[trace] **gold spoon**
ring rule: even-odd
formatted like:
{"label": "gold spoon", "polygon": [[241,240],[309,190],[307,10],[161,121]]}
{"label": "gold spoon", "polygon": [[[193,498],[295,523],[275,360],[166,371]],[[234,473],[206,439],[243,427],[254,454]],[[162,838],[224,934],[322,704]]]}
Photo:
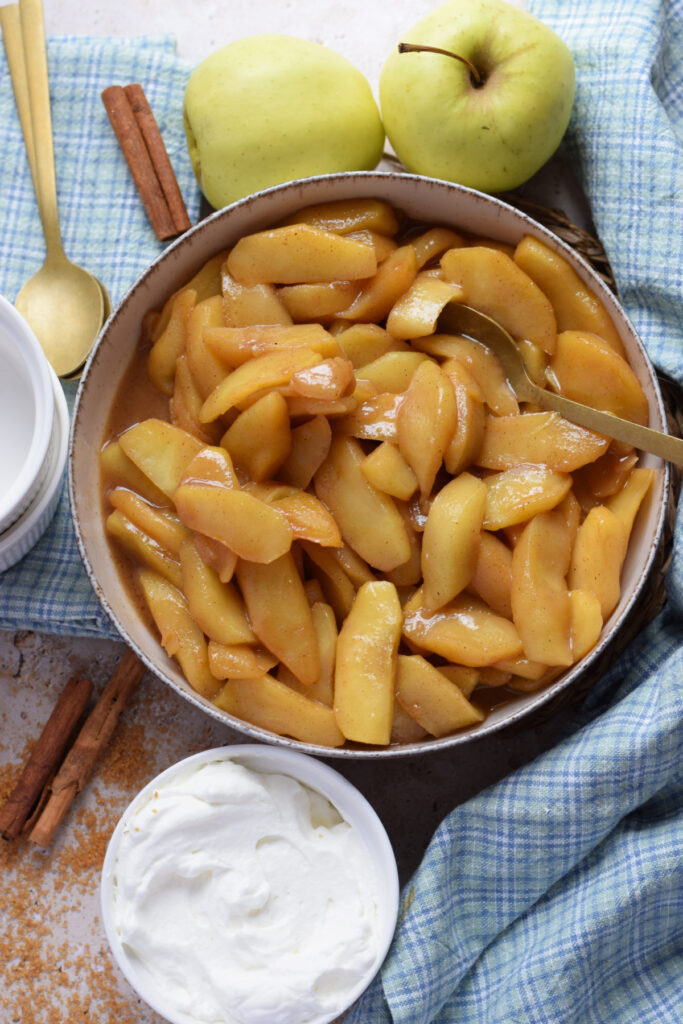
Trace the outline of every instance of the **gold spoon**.
{"label": "gold spoon", "polygon": [[547,410],[558,412],[569,421],[658,456],[679,466],[683,466],[683,440],[568,399],[538,386],[528,376],[521,354],[511,335],[495,320],[466,305],[453,302],[447,305],[439,316],[437,327],[438,332],[465,335],[491,349],[497,357],[510,384],[518,399],[535,404]]}
{"label": "gold spoon", "polygon": [[72,376],[83,364],[102,326],[109,303],[105,289],[95,277],[69,261],[64,252],[59,227],[44,26],[41,0],[20,0],[19,4],[0,7],[0,22],[44,234],[47,252],[43,267],[23,286],[14,303],[34,331],[58,376]]}

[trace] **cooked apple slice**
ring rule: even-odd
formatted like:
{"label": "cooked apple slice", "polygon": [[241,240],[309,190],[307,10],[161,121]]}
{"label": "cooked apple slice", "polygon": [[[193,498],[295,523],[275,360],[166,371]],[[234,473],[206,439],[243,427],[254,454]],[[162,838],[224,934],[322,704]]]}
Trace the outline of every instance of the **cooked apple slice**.
{"label": "cooked apple slice", "polygon": [[237,555],[223,543],[200,533],[194,532],[193,537],[197,551],[206,565],[214,571],[222,583],[228,583],[233,577],[237,561]]}
{"label": "cooked apple slice", "polygon": [[486,477],[487,497],[483,528],[493,531],[525,522],[537,514],[554,509],[565,497],[573,484],[570,474],[555,472],[542,465],[521,465]]}
{"label": "cooked apple slice", "polygon": [[591,591],[599,600],[603,622],[607,620],[619,601],[621,573],[628,546],[629,531],[622,520],[607,507],[597,506],[590,510],[577,532],[572,555],[568,578],[572,590],[583,589]]}
{"label": "cooked apple slice", "polygon": [[467,588],[483,600],[493,611],[505,618],[512,618],[511,592],[512,576],[512,552],[508,546],[494,534],[483,529],[480,537],[478,553],[474,572]]}
{"label": "cooked apple slice", "polygon": [[554,411],[509,416],[487,417],[482,443],[477,459],[479,466],[490,469],[503,470],[524,463],[542,464],[555,471],[571,473],[580,467],[593,462],[608,449],[609,439],[572,423]]}
{"label": "cooked apple slice", "polygon": [[346,327],[343,331],[335,336],[338,344],[344,355],[350,359],[356,369],[365,366],[386,353],[392,351],[409,351],[408,345],[404,342],[394,338],[380,325],[372,323],[357,323]]}
{"label": "cooked apple slice", "polygon": [[344,434],[361,439],[380,441],[397,441],[397,423],[399,411],[405,397],[401,394],[383,393],[367,399],[349,414],[338,421],[337,428],[338,435]]}
{"label": "cooked apple slice", "polygon": [[210,639],[208,646],[209,667],[213,676],[220,680],[231,679],[256,679],[264,675],[278,664],[277,658],[262,648],[252,646],[248,644],[223,644]]}
{"label": "cooked apple slice", "polygon": [[362,471],[371,484],[379,490],[392,496],[404,500],[408,500],[418,487],[417,477],[407,463],[396,445],[388,441],[380,444],[365,458],[361,465]]}
{"label": "cooked apple slice", "polygon": [[119,543],[126,550],[139,562],[161,575],[175,586],[181,587],[182,581],[179,562],[170,551],[138,526],[116,508],[107,518],[106,523],[107,530]]}
{"label": "cooked apple slice", "polygon": [[351,305],[338,315],[346,320],[377,322],[385,319],[400,296],[410,287],[417,273],[417,262],[414,248],[410,245],[402,246],[391,253],[379,267],[374,275],[365,285]]}
{"label": "cooked apple slice", "polygon": [[214,388],[228,375],[230,368],[207,347],[204,338],[205,330],[224,325],[222,297],[214,296],[196,305],[188,315],[185,350],[188,366],[199,395],[203,401]]}
{"label": "cooked apple slice", "polygon": [[428,358],[426,354],[418,352],[391,351],[386,353],[356,370],[356,379],[371,381],[377,388],[379,393],[400,393],[407,389],[418,366]]}
{"label": "cooked apple slice", "polygon": [[470,583],[476,568],[487,493],[485,483],[468,473],[462,473],[443,487],[436,496],[430,507],[423,535],[421,563],[424,582],[422,590],[423,607],[431,612],[450,602]]}
{"label": "cooked apple slice", "polygon": [[581,279],[569,262],[561,255],[533,236],[526,235],[516,247],[514,261],[538,286],[549,299],[554,309],[558,332],[569,330],[587,331],[599,336],[621,355],[625,354],[621,339],[603,303]]}
{"label": "cooked apple slice", "polygon": [[649,408],[647,398],[635,374],[624,358],[597,335],[578,331],[566,331],[557,336],[557,348],[550,362],[549,379],[564,396],[573,400],[633,421],[646,426],[649,419]]}
{"label": "cooked apple slice", "polygon": [[189,531],[169,508],[157,508],[126,487],[116,487],[109,495],[109,502],[141,530],[176,557],[179,555],[181,545],[189,536]]}
{"label": "cooked apple slice", "polygon": [[224,321],[227,326],[240,327],[255,325],[292,325],[292,318],[275,287],[271,284],[257,284],[247,286],[235,280],[224,265],[222,269],[222,306]]}
{"label": "cooked apple slice", "polygon": [[353,280],[372,277],[377,269],[376,257],[372,248],[329,231],[302,222],[245,236],[236,243],[227,260],[227,270],[235,280],[248,286],[260,283],[290,284]]}
{"label": "cooked apple slice", "polygon": [[451,230],[441,227],[434,227],[417,236],[410,239],[410,243],[416,251],[417,264],[420,269],[448,249],[457,247],[465,244],[464,237]]}
{"label": "cooked apple slice", "polygon": [[337,747],[343,745],[344,737],[337,725],[333,710],[321,703],[297,692],[267,673],[256,679],[243,680],[233,679],[227,680],[216,697],[215,704],[232,715],[259,727],[281,735],[291,736],[303,742],[328,747]]}
{"label": "cooked apple slice", "polygon": [[144,570],[139,573],[139,580],[148,607],[161,636],[161,645],[169,656],[176,659],[191,687],[204,697],[212,698],[220,688],[220,684],[210,672],[206,640],[200,628],[193,620],[186,600],[180,591],[157,573]]}
{"label": "cooked apple slice", "polygon": [[551,302],[529,276],[504,252],[483,246],[449,249],[441,258],[441,265],[446,279],[460,285],[463,289],[466,303],[496,320],[515,338],[528,340],[551,355],[555,349],[557,326]]}
{"label": "cooked apple slice", "polygon": [[314,480],[316,494],[332,513],[345,540],[368,564],[384,571],[390,570],[406,561],[410,556],[410,547],[403,521],[391,498],[373,487],[362,472],[364,453],[357,441],[349,437],[334,437],[328,456],[316,474]]}
{"label": "cooked apple slice", "polygon": [[443,357],[447,361],[442,365],[445,373],[454,361],[461,362],[476,383],[486,403],[495,415],[515,415],[519,410],[517,400],[504,375],[501,365],[490,349],[478,342],[460,336],[436,334],[425,338],[418,338],[413,341],[413,346],[436,357]]}
{"label": "cooked apple slice", "polygon": [[229,583],[222,583],[215,572],[205,564],[193,540],[189,539],[183,543],[180,553],[182,576],[182,590],[186,598],[193,618],[208,637],[222,644],[245,644],[254,643],[256,639],[247,619],[243,603],[235,588]]}
{"label": "cooked apple slice", "polygon": [[603,623],[599,598],[592,591],[579,589],[569,591],[571,615],[572,654],[574,662],[578,661],[591,651],[599,639]]}
{"label": "cooked apple slice", "polygon": [[538,514],[528,523],[513,551],[511,596],[513,619],[523,643],[526,657],[546,665],[569,666],[574,661],[571,646],[571,609],[566,580],[570,559],[570,534],[565,520],[558,511]]}
{"label": "cooked apple slice", "polygon": [[267,565],[244,561],[238,563],[236,574],[252,627],[262,644],[291,670],[302,683],[309,686],[319,678],[320,663],[316,633],[313,624],[310,607],[292,554],[288,552]]}
{"label": "cooked apple slice", "polygon": [[169,402],[170,421],[177,426],[208,444],[215,444],[220,439],[221,427],[218,423],[204,425],[199,422],[199,414],[203,400],[190,371],[187,355],[183,353],[176,361],[176,369],[172,396]]}
{"label": "cooked apple slice", "polygon": [[164,331],[153,345],[148,358],[147,367],[149,377],[153,384],[164,394],[170,397],[173,391],[176,361],[185,349],[188,316],[195,304],[198,295],[192,288],[185,288],[174,298],[168,323]]}
{"label": "cooked apple slice", "polygon": [[619,492],[610,498],[606,504],[610,511],[621,520],[630,536],[636,516],[641,505],[652,485],[655,477],[655,471],[649,468],[639,467],[633,470],[629,478]]}
{"label": "cooked apple slice", "polygon": [[449,379],[434,361],[428,359],[416,369],[399,410],[397,420],[397,441],[401,454],[415,474],[422,495],[429,494],[449,443],[455,430],[457,421],[457,410],[453,388]]}
{"label": "cooked apple slice", "polygon": [[354,301],[361,288],[360,282],[333,281],[329,282],[285,286],[279,289],[278,296],[292,321],[302,323],[331,318],[345,309]]}
{"label": "cooked apple slice", "polygon": [[319,415],[293,429],[290,434],[291,446],[289,454],[282,465],[279,473],[280,479],[302,489],[307,489],[314,475],[327,456],[331,442],[332,433],[328,418]]}
{"label": "cooked apple slice", "polygon": [[433,736],[444,736],[482,721],[484,714],[467,700],[457,685],[420,655],[398,655],[396,698],[406,712]]}
{"label": "cooked apple slice", "polygon": [[328,548],[302,540],[301,547],[312,563],[314,575],[321,587],[325,598],[333,608],[338,621],[342,622],[350,612],[356,593],[356,588],[339,561],[334,557],[336,549]]}
{"label": "cooked apple slice", "polygon": [[287,384],[296,372],[321,361],[322,357],[311,349],[302,347],[274,351],[254,358],[236,368],[206,399],[200,411],[200,422],[208,423],[239,405],[267,390]]}
{"label": "cooked apple slice", "polygon": [[299,397],[328,401],[334,401],[350,396],[356,389],[356,381],[352,363],[348,359],[339,357],[325,359],[313,366],[305,368],[294,373],[285,391],[288,397]]}
{"label": "cooked apple slice", "polygon": [[271,563],[289,550],[293,537],[291,529],[285,517],[274,508],[246,491],[213,485],[188,483],[179,487],[175,493],[176,507],[180,518],[188,527],[225,544],[241,558],[260,563]]}
{"label": "cooked apple slice", "polygon": [[239,481],[234,469],[231,457],[227,450],[221,446],[206,446],[201,449],[187,465],[180,480],[179,485],[191,483],[215,485],[231,489],[239,489]]}
{"label": "cooked apple slice", "polygon": [[188,464],[204,446],[203,442],[178,427],[159,419],[151,418],[137,423],[119,436],[119,443],[122,450],[141,471],[168,497],[172,497]]}
{"label": "cooked apple slice", "polygon": [[386,325],[388,331],[395,337],[403,339],[415,338],[431,334],[435,331],[438,316],[449,301],[462,301],[464,297],[463,289],[459,285],[433,277],[426,273],[420,273],[409,287],[394,304],[388,315]]}
{"label": "cooked apple slice", "polygon": [[419,589],[404,607],[404,635],[419,648],[435,653],[454,663],[474,668],[492,665],[506,658],[513,658],[523,654],[523,645],[513,622],[493,613],[483,602],[462,593],[453,602],[431,614],[422,604],[422,593]]}
{"label": "cooked apple slice", "polygon": [[477,462],[483,441],[486,419],[483,394],[479,386],[464,365],[456,359],[447,359],[440,367],[451,382],[455,395],[457,415],[456,427],[444,453],[444,463],[449,474],[455,476]]}
{"label": "cooked apple slice", "polygon": [[126,488],[140,495],[148,502],[158,507],[169,505],[169,499],[167,495],[154,485],[151,481],[128,457],[123,451],[118,441],[110,441],[101,450],[99,458],[105,492],[112,485],[118,485]]}
{"label": "cooked apple slice", "polygon": [[305,491],[299,490],[294,493],[272,501],[271,505],[283,514],[290,526],[294,538],[307,540],[328,547],[340,547],[342,543],[341,534],[334,518],[318,498]]}
{"label": "cooked apple slice", "polygon": [[212,326],[205,329],[203,336],[205,342],[209,349],[228,366],[234,368],[246,363],[253,358],[284,349],[307,348],[319,353],[322,358],[330,358],[340,354],[340,348],[335,338],[320,324],[303,324],[294,326],[280,325],[256,325],[243,327],[227,326]]}
{"label": "cooked apple slice", "polygon": [[273,391],[258,399],[238,416],[222,437],[221,444],[230,454],[236,466],[245,472],[250,479],[257,481],[265,480],[274,476],[289,454],[291,445],[289,413],[286,400],[280,393]]}
{"label": "cooked apple slice", "polygon": [[398,223],[395,212],[389,203],[374,199],[351,199],[333,201],[309,206],[285,219],[282,223],[286,225],[302,223],[311,224],[319,228],[345,235],[349,233],[363,229],[373,230],[385,235],[392,236],[398,231]]}
{"label": "cooked apple slice", "polygon": [[334,704],[337,723],[346,738],[363,743],[386,745],[390,742],[393,711],[397,653],[401,633],[402,613],[395,586],[387,581],[364,583],[359,589],[352,608],[340,631],[337,643]]}

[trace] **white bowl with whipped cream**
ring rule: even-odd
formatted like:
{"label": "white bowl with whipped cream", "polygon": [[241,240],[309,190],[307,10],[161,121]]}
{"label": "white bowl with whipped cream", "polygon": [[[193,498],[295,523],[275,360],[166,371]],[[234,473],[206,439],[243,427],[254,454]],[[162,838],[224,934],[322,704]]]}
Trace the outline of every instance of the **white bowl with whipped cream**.
{"label": "white bowl with whipped cream", "polygon": [[329,1024],[356,1001],[380,968],[393,937],[398,911],[398,875],[392,847],[380,820],[366,799],[340,774],[316,759],[287,749],[248,744],[211,749],[179,762],[152,780],[132,802],[115,828],[104,861],[101,888],[103,925],[114,956],[128,982],[154,1010],[175,1024]]}

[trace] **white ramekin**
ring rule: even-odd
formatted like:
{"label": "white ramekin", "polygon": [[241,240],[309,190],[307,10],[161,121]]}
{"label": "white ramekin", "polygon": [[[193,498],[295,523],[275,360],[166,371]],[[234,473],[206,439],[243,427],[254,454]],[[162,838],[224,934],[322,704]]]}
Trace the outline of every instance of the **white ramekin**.
{"label": "white ramekin", "polygon": [[284,748],[253,744],[242,744],[206,750],[180,761],[149,782],[136,796],[119,821],[111,837],[104,860],[100,890],[103,925],[114,958],[128,982],[147,1004],[173,1024],[189,1024],[191,1019],[163,1003],[163,994],[151,988],[134,957],[129,954],[116,929],[113,912],[117,879],[117,858],[122,835],[130,827],[137,810],[153,797],[154,791],[174,777],[186,773],[188,766],[197,766],[222,760],[233,760],[256,771],[286,774],[326,797],[364,841],[375,868],[377,905],[379,918],[380,941],[375,961],[365,976],[348,995],[346,1003],[338,1007],[333,1014],[316,1016],[309,1024],[329,1024],[352,1005],[367,987],[379,970],[389,948],[397,922],[399,895],[398,873],[391,843],[379,818],[364,796],[340,774],[322,762],[304,754]]}
{"label": "white ramekin", "polygon": [[38,541],[49,525],[56,511],[62,489],[68,452],[69,430],[69,414],[62,387],[55,373],[48,365],[48,370],[54,413],[51,433],[44,467],[37,490],[29,504],[15,521],[0,534],[0,574],[22,559]]}
{"label": "white ramekin", "polygon": [[18,519],[35,499],[48,470],[55,407],[51,368],[35,335],[24,319],[8,301],[0,295],[0,535]]}

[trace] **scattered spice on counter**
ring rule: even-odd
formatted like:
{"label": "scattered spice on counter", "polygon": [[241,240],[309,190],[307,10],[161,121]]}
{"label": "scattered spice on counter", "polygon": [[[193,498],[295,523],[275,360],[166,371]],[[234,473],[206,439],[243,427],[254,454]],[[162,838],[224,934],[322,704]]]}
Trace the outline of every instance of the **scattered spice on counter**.
{"label": "scattered spice on counter", "polygon": [[[99,917],[99,878],[106,847],[114,826],[130,801],[150,778],[176,761],[202,748],[227,742],[226,730],[210,721],[150,675],[131,697],[111,741],[99,760],[94,777],[74,801],[50,849],[43,850],[23,837],[0,845],[0,962],[4,965],[0,997],[0,1020],[5,1024],[53,1024],[54,1020],[87,1021],[91,1024],[163,1024],[162,1019],[141,1002],[114,965]],[[3,657],[12,638],[0,633],[0,691],[2,695],[0,719],[0,804],[11,795],[36,738],[64,682],[45,671],[51,660],[42,656],[39,638],[22,639],[24,662],[20,679],[3,673]],[[99,695],[121,653],[121,646],[102,642],[103,657],[87,669]],[[64,649],[75,641],[54,640]]]}

